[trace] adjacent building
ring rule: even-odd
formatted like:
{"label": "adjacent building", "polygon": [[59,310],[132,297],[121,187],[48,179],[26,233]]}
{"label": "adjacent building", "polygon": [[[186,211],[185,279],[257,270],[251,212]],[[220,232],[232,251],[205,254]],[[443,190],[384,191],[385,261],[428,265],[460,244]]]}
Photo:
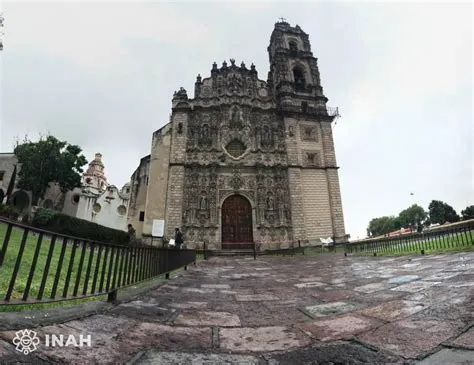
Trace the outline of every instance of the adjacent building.
{"label": "adjacent building", "polygon": [[219,67],[215,62],[208,77],[197,76],[192,99],[183,87],[172,97],[172,113],[170,122],[153,133],[150,154],[142,159],[132,176],[128,221],[136,228],[138,236],[146,237],[151,235],[154,222],[164,221],[164,238],[171,237],[175,228],[180,226],[189,247],[201,246],[204,241],[212,249],[230,249],[244,247],[259,241],[263,248],[285,247],[298,240],[320,242],[321,238],[331,237],[338,242],[346,239],[338,173],[331,124],[338,115],[337,109],[328,107],[321,83],[317,60],[313,55],[308,35],[298,26],[293,27],[286,22],[275,23],[268,47],[270,70],[266,81],[259,78],[255,65],[238,64],[233,58]]}
{"label": "adjacent building", "polygon": [[[64,214],[95,222],[101,225],[120,230],[127,230],[127,218],[130,189],[129,182],[120,189],[108,183],[104,171],[104,166],[101,153],[97,153],[84,173],[82,179],[82,186],[64,194],[56,184],[51,184],[45,194],[44,198],[38,202],[40,207],[57,210]],[[11,181],[19,181],[15,176],[19,171],[21,167],[18,163],[16,156],[12,153],[1,153],[0,158],[0,202],[5,202],[8,188]],[[12,204],[19,210],[26,213],[31,209],[31,192],[19,189],[14,182],[11,198]]]}

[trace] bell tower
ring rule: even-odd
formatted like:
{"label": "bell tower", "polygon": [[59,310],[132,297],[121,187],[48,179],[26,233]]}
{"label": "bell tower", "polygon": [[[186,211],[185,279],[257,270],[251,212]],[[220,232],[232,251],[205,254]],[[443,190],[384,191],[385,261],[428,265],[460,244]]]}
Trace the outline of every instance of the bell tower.
{"label": "bell tower", "polygon": [[288,160],[288,178],[290,185],[292,220],[295,239],[326,238],[330,236],[337,242],[346,239],[338,174],[332,130],[332,123],[338,115],[338,109],[328,107],[321,83],[317,60],[312,53],[308,35],[297,25],[293,27],[283,19],[275,24],[268,49],[270,66],[267,82],[275,100],[279,119],[283,119],[286,131],[286,145]]}
{"label": "bell tower", "polygon": [[276,98],[281,100],[296,99],[301,102],[317,102],[318,105],[325,106],[327,99],[324,95],[320,80],[320,76],[316,59],[311,51],[311,46],[309,40],[309,36],[297,25],[293,27],[283,20],[275,24],[271,37],[268,49],[270,65],[270,71],[268,77],[268,81],[272,86],[273,91]]}

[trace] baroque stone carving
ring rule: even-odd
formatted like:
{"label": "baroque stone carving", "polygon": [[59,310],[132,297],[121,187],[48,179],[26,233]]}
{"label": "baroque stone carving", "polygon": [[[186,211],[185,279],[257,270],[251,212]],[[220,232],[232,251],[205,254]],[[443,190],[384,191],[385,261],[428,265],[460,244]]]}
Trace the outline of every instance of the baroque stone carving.
{"label": "baroque stone carving", "polygon": [[244,184],[244,182],[239,171],[234,169],[232,177],[230,180],[230,186],[235,190],[239,190]]}
{"label": "baroque stone carving", "polygon": [[321,167],[320,155],[319,151],[303,151],[304,163],[306,166],[315,167]]}
{"label": "baroque stone carving", "polygon": [[300,128],[300,134],[301,140],[306,141],[317,141],[317,131],[315,126],[307,125],[301,125]]}

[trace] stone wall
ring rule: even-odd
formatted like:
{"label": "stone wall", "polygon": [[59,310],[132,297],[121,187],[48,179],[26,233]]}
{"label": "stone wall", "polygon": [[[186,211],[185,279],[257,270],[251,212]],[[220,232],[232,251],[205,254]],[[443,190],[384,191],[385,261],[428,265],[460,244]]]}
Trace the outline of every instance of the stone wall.
{"label": "stone wall", "polygon": [[302,186],[305,221],[305,227],[308,241],[316,241],[321,238],[333,237],[333,224],[331,214],[328,184],[325,170],[319,169],[303,169],[301,182]]}
{"label": "stone wall", "polygon": [[12,153],[0,153],[0,172],[4,176],[0,180],[0,188],[3,192],[3,194],[6,194],[7,190],[14,169],[14,165],[18,162],[16,156]]}
{"label": "stone wall", "polygon": [[149,179],[148,189],[146,198],[145,215],[145,219],[143,227],[143,234],[148,235],[152,233],[153,220],[164,220],[165,216],[167,195],[169,165],[170,159],[171,137],[172,129],[169,123],[153,134],[151,154],[148,180]]}
{"label": "stone wall", "polygon": [[165,238],[168,239],[173,236],[175,228],[182,227],[183,195],[185,170],[184,166],[176,165],[171,166],[169,171],[168,194],[166,208],[165,231]]}
{"label": "stone wall", "polygon": [[342,199],[340,189],[339,179],[338,174],[338,170],[334,169],[328,169],[326,173],[327,175],[330,197],[332,211],[334,218],[334,233],[337,239],[341,239],[346,235],[345,229],[344,218],[342,206]]}
{"label": "stone wall", "polygon": [[150,155],[141,159],[139,166],[132,175],[130,185],[130,197],[127,221],[128,224],[132,224],[136,231],[137,237],[141,237],[143,229],[144,222],[140,220],[140,212],[145,213],[147,194],[150,159]]}
{"label": "stone wall", "polygon": [[[126,231],[127,229],[127,219],[128,197],[121,194],[115,186],[109,186],[106,191],[92,202],[89,202],[89,206],[93,222],[114,229]],[[90,206],[93,203],[91,208]]]}
{"label": "stone wall", "polygon": [[291,204],[291,213],[293,229],[293,238],[296,240],[306,240],[306,233],[305,214],[303,198],[302,178],[301,169],[299,168],[288,168],[288,178],[290,194]]}

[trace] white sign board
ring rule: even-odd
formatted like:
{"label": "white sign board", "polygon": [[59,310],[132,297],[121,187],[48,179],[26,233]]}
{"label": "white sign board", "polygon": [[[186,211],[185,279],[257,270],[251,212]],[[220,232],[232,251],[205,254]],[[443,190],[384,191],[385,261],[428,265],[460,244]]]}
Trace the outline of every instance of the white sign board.
{"label": "white sign board", "polygon": [[164,225],[165,221],[163,220],[153,220],[152,232],[152,236],[155,237],[163,237],[164,231]]}

